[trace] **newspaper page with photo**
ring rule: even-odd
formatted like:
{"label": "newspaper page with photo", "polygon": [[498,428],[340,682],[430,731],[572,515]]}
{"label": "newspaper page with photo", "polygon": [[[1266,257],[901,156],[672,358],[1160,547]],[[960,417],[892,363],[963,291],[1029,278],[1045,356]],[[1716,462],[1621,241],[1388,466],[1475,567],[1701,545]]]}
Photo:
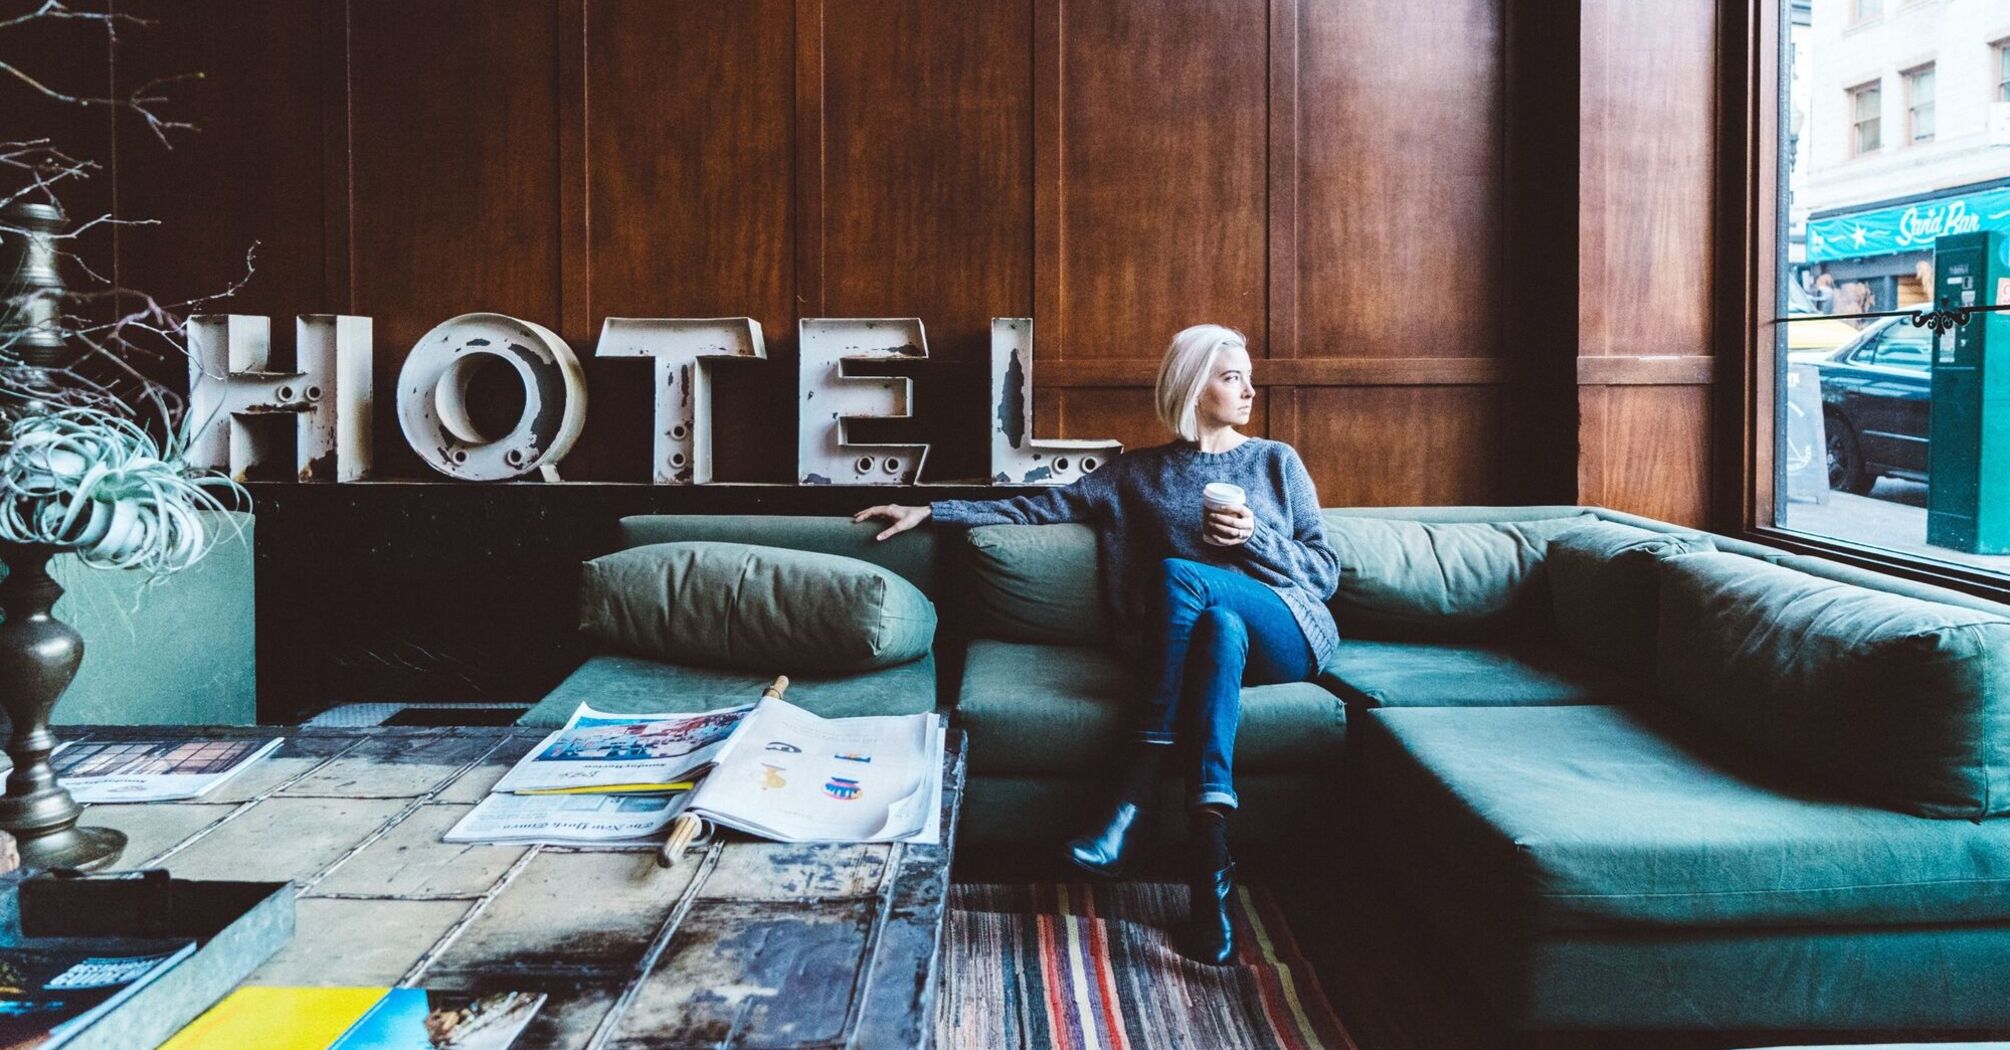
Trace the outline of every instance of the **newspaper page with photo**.
{"label": "newspaper page with photo", "polygon": [[715,756],[715,766],[691,795],[690,812],[716,824],[783,842],[834,841],[857,842],[926,841],[939,834],[940,772],[945,734],[935,713],[825,719],[779,699],[763,698],[738,726],[726,747]]}
{"label": "newspaper page with photo", "polygon": [[542,740],[495,785],[493,791],[516,793],[563,792],[638,792],[669,789],[708,768],[753,704],[704,712],[671,714],[607,714],[582,704],[562,727]]}
{"label": "newspaper page with photo", "polygon": [[643,794],[517,795],[493,792],[442,836],[442,841],[453,843],[588,845],[653,845],[690,800],[689,791],[672,794]]}

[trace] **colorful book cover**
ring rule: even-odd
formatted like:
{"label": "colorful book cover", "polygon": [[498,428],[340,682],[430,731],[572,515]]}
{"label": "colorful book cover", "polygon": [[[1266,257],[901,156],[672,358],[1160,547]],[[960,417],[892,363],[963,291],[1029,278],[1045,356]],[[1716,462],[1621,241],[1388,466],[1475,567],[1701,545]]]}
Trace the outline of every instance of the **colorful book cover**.
{"label": "colorful book cover", "polygon": [[387,995],[388,988],[257,987],[240,987],[171,1038],[160,1050],[326,1050]]}
{"label": "colorful book cover", "polygon": [[129,942],[51,939],[42,944],[0,946],[0,1050],[23,1050],[59,1047],[193,951],[194,942],[143,941]]}
{"label": "colorful book cover", "polygon": [[398,987],[390,992],[337,1042],[332,1050],[506,1050],[526,1027],[546,999],[542,993],[500,992],[480,995]]}

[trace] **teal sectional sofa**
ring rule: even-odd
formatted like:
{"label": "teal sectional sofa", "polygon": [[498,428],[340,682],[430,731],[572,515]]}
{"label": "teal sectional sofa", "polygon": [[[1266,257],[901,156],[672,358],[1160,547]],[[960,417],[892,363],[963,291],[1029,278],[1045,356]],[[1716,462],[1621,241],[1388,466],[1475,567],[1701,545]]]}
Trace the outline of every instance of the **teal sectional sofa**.
{"label": "teal sectional sofa", "polygon": [[[1565,507],[1331,509],[1325,516],[1344,574],[1332,604],[1344,641],[1315,682],[1245,689],[1236,764],[1244,804],[1237,831],[1260,841],[1334,837],[1365,873],[1336,906],[1394,909],[1436,936],[1508,1024],[1528,1030],[2010,1028],[2010,728],[2010,606],[1599,508]],[[847,554],[893,569],[931,596],[943,617],[933,653],[910,664],[841,679],[800,681],[790,697],[830,713],[951,709],[971,740],[962,840],[973,847],[1059,842],[1096,802],[1136,679],[1106,648],[1092,533],[1082,526],[984,526],[961,535],[925,528],[874,545],[874,526],[841,519],[661,517],[624,520],[623,544],[721,538]],[[747,696],[765,677],[597,655],[525,718],[554,725],[582,699],[611,708],[707,707]]]}

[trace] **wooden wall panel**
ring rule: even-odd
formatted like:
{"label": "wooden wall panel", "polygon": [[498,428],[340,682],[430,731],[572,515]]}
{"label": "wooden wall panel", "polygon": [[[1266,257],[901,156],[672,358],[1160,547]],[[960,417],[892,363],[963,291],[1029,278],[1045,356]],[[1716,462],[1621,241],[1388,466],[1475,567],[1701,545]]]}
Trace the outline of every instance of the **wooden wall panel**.
{"label": "wooden wall panel", "polygon": [[1501,10],[1497,0],[1416,3],[1411,0],[1356,0],[1346,3],[1304,3],[1301,8],[1298,180],[1299,356],[1484,357],[1499,352],[1502,227],[1503,223]]}
{"label": "wooden wall panel", "polygon": [[1581,389],[1579,501],[1701,528],[1708,526],[1710,445],[1708,441],[1711,391],[1708,386],[1590,386]]}
{"label": "wooden wall panel", "polygon": [[1235,326],[1250,335],[1253,356],[1263,357],[1266,258],[1267,4],[1260,0],[1190,0],[1178,3],[1141,3],[1123,0],[1066,0],[1062,28],[1062,237],[1060,334],[1068,357],[1155,357],[1175,330],[1202,321]]}
{"label": "wooden wall panel", "polygon": [[[826,5],[823,23],[824,228],[822,260],[825,309],[830,316],[915,316],[924,319],[931,363],[899,369],[915,379],[915,420],[876,428],[886,441],[934,439],[925,481],[985,477],[989,419],[979,408],[986,401],[991,318],[1032,315],[1032,82],[1030,0],[964,5],[922,0],[847,0]],[[1036,331],[1036,354],[1044,354],[1047,331]]]}
{"label": "wooden wall panel", "polygon": [[[585,7],[585,175],[587,218],[584,260],[591,330],[580,332],[574,349],[590,354],[604,318],[750,316],[761,322],[773,364],[714,369],[719,479],[740,481],[793,479],[793,441],[774,439],[773,406],[794,404],[795,258],[793,174],[795,25],[793,0],[757,0],[729,5],[632,3],[621,0],[594,0]],[[653,365],[644,360],[597,360],[589,371],[591,416],[582,443],[599,449],[605,474],[622,479],[648,478],[650,446],[646,425]]]}
{"label": "wooden wall panel", "polygon": [[[205,311],[272,315],[275,351],[290,358],[293,316],[343,307],[328,295],[324,230],[324,84],[342,75],[340,54],[326,55],[324,20],[260,0],[126,0],[118,7],[153,24],[120,32],[116,68],[121,94],[160,78],[200,73],[200,78],[173,82],[165,90],[176,99],[161,110],[197,125],[197,130],[169,132],[167,147],[136,114],[120,113],[118,144],[122,164],[147,173],[118,183],[118,212],[124,219],[158,221],[158,226],[132,226],[121,233],[118,264],[124,281],[168,303],[217,294],[244,282],[237,295],[201,307]],[[255,246],[256,259],[247,281],[246,254]],[[210,27],[225,22],[237,28],[227,35]]]}
{"label": "wooden wall panel", "polygon": [[1584,0],[1580,128],[1580,355],[1710,354],[1714,179],[1716,5],[1714,0],[1673,0],[1649,5],[1617,0]]}
{"label": "wooden wall panel", "polygon": [[1503,488],[1498,437],[1503,408],[1500,388],[1467,386],[1307,388],[1298,390],[1300,449],[1324,506],[1483,504],[1514,502],[1514,496]]}
{"label": "wooden wall panel", "polygon": [[[1680,0],[1647,6],[1615,0],[1583,0],[1579,115],[1578,500],[1698,526],[1710,523],[1711,383],[1719,371],[1712,360],[1716,184],[1718,6],[1715,0]],[[1674,361],[1638,360],[1672,354]]]}
{"label": "wooden wall panel", "polygon": [[[375,317],[377,398],[376,463],[383,475],[438,478],[408,449],[391,409],[398,370],[416,339],[435,324],[464,311],[494,310],[550,326],[561,324],[558,90],[559,9],[549,0],[441,0],[426,5],[354,3],[349,14],[350,168],[353,181],[351,229],[354,312]],[[601,465],[585,457],[567,461],[568,476],[591,479]]]}

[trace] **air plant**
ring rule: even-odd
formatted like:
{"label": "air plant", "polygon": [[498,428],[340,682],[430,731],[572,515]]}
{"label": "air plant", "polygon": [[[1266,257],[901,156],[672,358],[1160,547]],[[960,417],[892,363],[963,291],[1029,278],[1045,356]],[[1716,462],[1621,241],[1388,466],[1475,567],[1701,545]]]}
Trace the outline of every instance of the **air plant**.
{"label": "air plant", "polygon": [[210,527],[203,513],[228,511],[229,505],[214,489],[241,501],[245,490],[228,477],[194,471],[184,458],[188,434],[185,429],[163,444],[129,418],[91,407],[50,408],[45,411],[31,410],[12,419],[0,441],[0,541],[53,546],[74,552],[85,564],[113,569],[142,569],[157,577],[185,569],[203,558],[216,539]]}

